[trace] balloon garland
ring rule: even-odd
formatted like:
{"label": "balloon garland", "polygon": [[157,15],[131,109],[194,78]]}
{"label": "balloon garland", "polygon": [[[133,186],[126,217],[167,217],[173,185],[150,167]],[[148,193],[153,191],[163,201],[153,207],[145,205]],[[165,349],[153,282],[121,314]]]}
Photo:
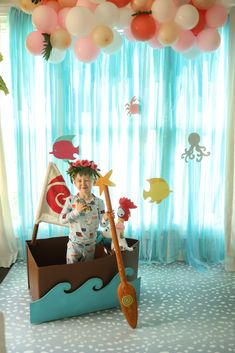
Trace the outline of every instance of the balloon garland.
{"label": "balloon garland", "polygon": [[177,52],[186,53],[196,48],[198,52],[212,52],[220,46],[221,39],[219,29],[225,25],[228,17],[229,8],[235,5],[235,0],[20,0],[20,7],[22,11],[32,15],[32,20],[35,30],[26,36],[26,47],[32,55],[40,55],[51,63],[58,63],[64,60],[68,48],[72,47],[77,60],[87,63],[96,60],[100,53],[111,54],[117,52],[122,46],[123,36],[130,41],[145,41],[153,48],[160,49],[166,47],[170,47]]}

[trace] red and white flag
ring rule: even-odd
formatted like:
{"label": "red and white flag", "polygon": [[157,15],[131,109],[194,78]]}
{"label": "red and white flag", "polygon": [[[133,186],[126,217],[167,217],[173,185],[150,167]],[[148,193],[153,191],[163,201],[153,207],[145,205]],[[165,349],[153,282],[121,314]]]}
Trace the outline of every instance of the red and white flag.
{"label": "red and white flag", "polygon": [[44,222],[59,225],[63,225],[59,221],[59,216],[61,212],[66,199],[70,195],[70,191],[67,186],[63,177],[60,172],[58,168],[54,163],[50,162],[47,171],[40,200],[38,209],[35,221],[35,224],[39,224],[40,222]]}

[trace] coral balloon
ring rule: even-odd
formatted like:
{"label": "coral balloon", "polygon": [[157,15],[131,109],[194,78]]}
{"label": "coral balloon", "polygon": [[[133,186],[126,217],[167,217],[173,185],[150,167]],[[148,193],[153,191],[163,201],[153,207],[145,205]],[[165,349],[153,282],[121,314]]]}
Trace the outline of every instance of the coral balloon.
{"label": "coral balloon", "polygon": [[206,25],[206,21],[205,16],[206,10],[198,10],[199,16],[199,20],[196,26],[191,29],[192,33],[196,36],[204,29]]}
{"label": "coral balloon", "polygon": [[226,23],[227,17],[227,11],[225,7],[222,5],[216,4],[210,8],[206,11],[206,17],[205,15],[206,21],[206,23],[209,28],[217,28],[222,26]]}
{"label": "coral balloon", "polygon": [[110,2],[114,4],[118,7],[121,8],[129,4],[130,0],[107,0]]}
{"label": "coral balloon", "polygon": [[57,1],[50,0],[52,1],[47,1],[46,4],[48,6],[55,10],[56,12],[60,12],[59,11],[61,8]]}
{"label": "coral balloon", "polygon": [[77,0],[57,0],[57,1],[59,4],[61,8],[67,7],[71,7],[69,8],[76,6]]}
{"label": "coral balloon", "polygon": [[179,26],[176,23],[172,22],[168,22],[170,23],[165,23],[161,24],[161,25],[158,32],[158,38],[160,42],[164,45],[171,45],[175,43],[179,36],[180,32]]}
{"label": "coral balloon", "polygon": [[94,43],[90,36],[85,36],[87,37],[79,38],[75,44],[74,49],[75,56],[81,61],[86,63],[94,61],[98,56],[100,51],[100,50]]}
{"label": "coral balloon", "polygon": [[202,31],[201,31],[197,37],[196,41],[198,46],[202,51],[207,52],[213,51],[217,49],[219,47],[221,40],[221,39],[220,35],[216,29],[207,28]]}
{"label": "coral balloon", "polygon": [[154,35],[156,31],[156,23],[154,19],[151,15],[147,14],[142,14],[135,16],[131,23],[131,31],[133,35],[137,40],[144,41],[150,40]]}
{"label": "coral balloon", "polygon": [[37,7],[40,6],[40,3],[36,4],[32,3],[32,1],[30,0],[20,0],[19,2],[19,6],[22,11],[28,14],[32,14],[33,10]]}
{"label": "coral balloon", "polygon": [[64,29],[57,29],[56,31],[51,34],[50,39],[51,44],[53,48],[57,48],[58,49],[63,50],[67,48],[71,45],[71,37],[68,32]]}
{"label": "coral balloon", "polygon": [[35,26],[41,33],[45,33],[49,34],[54,31],[56,27],[58,22],[57,13],[51,8],[45,5],[40,5],[42,6],[39,6],[33,11],[32,16],[32,21]]}
{"label": "coral balloon", "polygon": [[131,7],[134,11],[138,12],[136,11],[147,11],[151,10],[152,5],[154,0],[131,0]]}
{"label": "coral balloon", "polygon": [[192,4],[197,8],[203,10],[205,10],[209,8],[215,4],[216,0],[192,0]]}
{"label": "coral balloon", "polygon": [[111,44],[114,36],[112,30],[108,27],[104,25],[97,25],[93,30],[91,35],[94,42],[99,48],[103,48]]}
{"label": "coral balloon", "polygon": [[182,31],[179,35],[179,37],[177,41],[173,46],[174,51],[183,52],[189,49],[194,45],[196,37],[195,39],[195,37],[191,31]]}
{"label": "coral balloon", "polygon": [[182,29],[187,30],[194,28],[197,24],[199,20],[199,14],[197,9],[193,6],[189,4],[186,4],[179,7],[176,14],[175,21]]}
{"label": "coral balloon", "polygon": [[28,33],[30,34],[26,37],[26,47],[31,54],[36,55],[41,55],[43,51],[44,45],[44,38],[42,34],[40,32],[36,31],[35,32]]}

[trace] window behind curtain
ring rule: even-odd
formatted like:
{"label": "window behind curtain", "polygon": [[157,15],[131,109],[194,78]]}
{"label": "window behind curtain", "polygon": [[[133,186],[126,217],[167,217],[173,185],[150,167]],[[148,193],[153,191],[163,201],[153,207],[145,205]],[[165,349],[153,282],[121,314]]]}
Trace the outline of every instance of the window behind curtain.
{"label": "window behind curtain", "polygon": [[[104,173],[113,168],[112,180],[116,183],[116,187],[110,190],[114,209],[118,208],[118,199],[123,196],[129,197],[138,205],[126,227],[126,234],[140,239],[140,257],[146,260],[168,262],[183,259],[194,265],[201,261],[217,262],[223,259],[223,217],[225,132],[226,118],[227,45],[228,37],[227,28],[222,29],[222,45],[216,52],[202,55],[190,60],[168,48],[161,50],[154,50],[145,43],[132,43],[124,41],[121,51],[109,57],[102,54],[94,64],[82,64],[75,59],[71,51],[67,53],[65,61],[58,65],[47,64],[40,58],[35,58],[26,52],[24,45],[25,36],[32,30],[30,17],[14,9],[10,13],[10,51],[12,76],[13,112],[9,114],[5,129],[14,125],[14,134],[10,131],[8,143],[13,150],[12,155],[13,161],[7,157],[7,165],[12,182],[9,194],[12,199],[17,195],[18,210],[13,208],[15,227],[23,242],[31,236],[34,218],[46,168],[49,160],[56,162],[65,177],[66,164],[53,158],[49,153],[56,138],[62,135],[75,134],[74,145],[80,144],[81,158],[95,159]],[[148,178],[164,178],[172,191],[169,196],[158,205],[143,199],[143,190],[149,190]],[[199,163],[193,160],[186,164],[180,155],[189,148],[188,135],[192,132],[197,132],[201,138],[200,145],[205,147],[211,154]],[[130,116],[126,115],[125,106],[135,94],[139,99],[141,106],[141,114]],[[41,225],[41,236],[62,234],[60,230]]]}

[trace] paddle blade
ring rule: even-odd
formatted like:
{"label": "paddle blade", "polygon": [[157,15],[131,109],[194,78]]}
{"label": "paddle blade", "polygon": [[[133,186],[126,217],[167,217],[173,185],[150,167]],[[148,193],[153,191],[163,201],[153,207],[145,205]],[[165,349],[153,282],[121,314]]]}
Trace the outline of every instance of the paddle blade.
{"label": "paddle blade", "polygon": [[121,282],[118,288],[117,293],[118,291],[118,296],[122,311],[125,315],[126,319],[131,327],[134,328],[137,326],[138,314],[137,301],[135,288],[129,283],[127,282]]}

